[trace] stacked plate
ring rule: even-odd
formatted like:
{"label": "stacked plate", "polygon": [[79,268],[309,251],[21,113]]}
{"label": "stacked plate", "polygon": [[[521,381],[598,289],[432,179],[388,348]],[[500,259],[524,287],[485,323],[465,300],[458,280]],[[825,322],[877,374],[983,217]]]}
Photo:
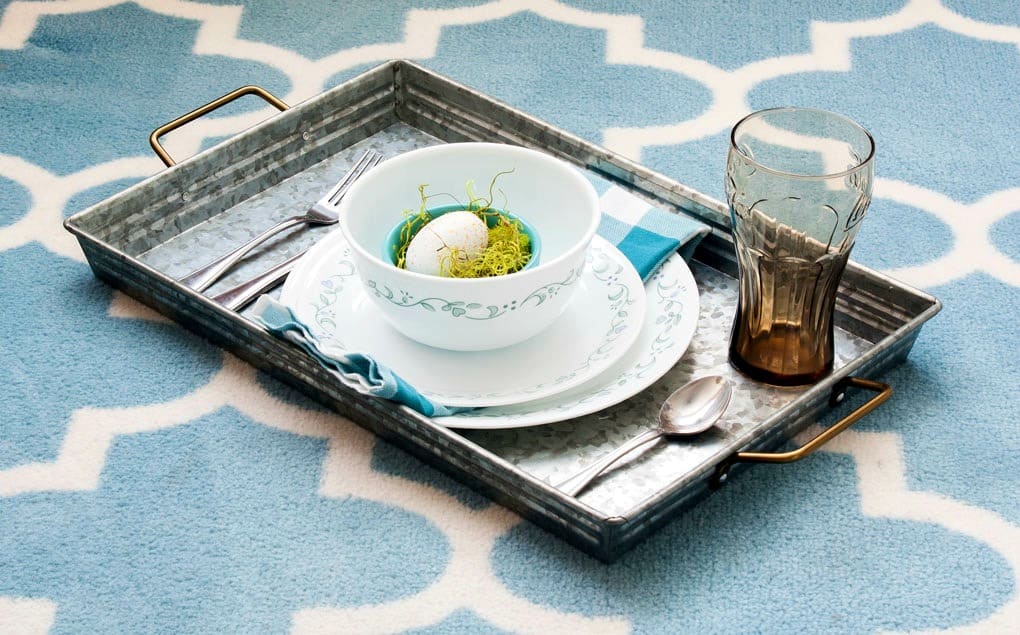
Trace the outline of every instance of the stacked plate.
{"label": "stacked plate", "polygon": [[694,334],[699,310],[698,292],[692,274],[683,259],[674,253],[645,285],[629,261],[610,243],[596,235],[588,252],[586,265],[567,309],[550,328],[520,344],[490,351],[458,352],[429,347],[403,336],[386,322],[359,279],[350,248],[342,232],[336,230],[310,250],[287,279],[281,298],[320,341],[343,350],[368,354],[398,374],[429,399],[447,405],[475,408],[459,414],[435,419],[436,423],[457,428],[494,429],[537,425],[560,421],[599,411],[634,396],[666,373],[684,354]]}

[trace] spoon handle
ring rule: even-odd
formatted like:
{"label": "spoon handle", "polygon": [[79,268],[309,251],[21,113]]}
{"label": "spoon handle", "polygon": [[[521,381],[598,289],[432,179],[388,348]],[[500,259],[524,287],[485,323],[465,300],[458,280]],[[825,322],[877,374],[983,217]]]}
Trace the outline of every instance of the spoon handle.
{"label": "spoon handle", "polygon": [[586,485],[618,461],[635,449],[660,438],[663,434],[657,428],[640,434],[615,450],[607,454],[597,461],[580,472],[557,485],[556,487],[570,496],[575,496],[584,489]]}

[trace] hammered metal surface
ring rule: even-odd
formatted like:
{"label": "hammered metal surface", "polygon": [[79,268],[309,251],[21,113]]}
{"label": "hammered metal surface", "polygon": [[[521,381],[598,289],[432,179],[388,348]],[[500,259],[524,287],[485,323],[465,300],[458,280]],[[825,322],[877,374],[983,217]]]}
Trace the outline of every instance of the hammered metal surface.
{"label": "hammered metal surface", "polygon": [[[140,260],[174,278],[182,277],[233,248],[244,243],[284,219],[303,213],[342,177],[365,150],[376,150],[388,158],[418,148],[442,143],[437,139],[403,123],[398,123],[306,169],[214,216],[139,256]],[[315,243],[338,226],[313,226],[307,225],[285,232],[265,243],[250,254],[205,293],[212,296],[253,277]]]}

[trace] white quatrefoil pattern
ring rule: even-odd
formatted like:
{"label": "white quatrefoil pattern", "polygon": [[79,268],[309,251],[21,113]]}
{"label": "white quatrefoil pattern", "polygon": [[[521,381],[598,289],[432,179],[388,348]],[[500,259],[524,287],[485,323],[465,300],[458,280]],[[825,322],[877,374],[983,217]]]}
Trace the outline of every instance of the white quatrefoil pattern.
{"label": "white quatrefoil pattern", "polygon": [[[242,0],[0,0],[0,408],[0,633],[270,632],[335,633],[1017,632],[1020,628],[1020,428],[1017,420],[1020,337],[1020,7],[1015,0],[867,0],[856,2],[545,0],[345,2]],[[878,143],[874,200],[858,238],[854,259],[935,294],[946,307],[923,331],[908,362],[885,374],[896,395],[877,411],[803,463],[754,468],[609,567],[596,561],[280,385],[94,279],[62,219],[162,169],[145,142],[150,129],[237,86],[256,82],[293,104],[391,58],[410,58],[721,199],[728,128],[749,110],[791,103],[844,112],[870,129]],[[167,146],[174,156],[192,155],[272,114],[243,102],[173,133]]]}

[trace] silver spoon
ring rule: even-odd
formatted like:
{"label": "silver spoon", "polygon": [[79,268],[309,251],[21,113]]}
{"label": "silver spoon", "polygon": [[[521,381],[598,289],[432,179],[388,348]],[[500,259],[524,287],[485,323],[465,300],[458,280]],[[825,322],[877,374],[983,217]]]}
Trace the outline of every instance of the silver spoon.
{"label": "silver spoon", "polygon": [[692,381],[673,392],[661,406],[658,416],[658,427],[640,434],[575,475],[559,484],[557,488],[571,496],[575,496],[584,489],[587,484],[632,451],[645,444],[645,451],[655,441],[664,436],[684,436],[697,434],[706,430],[714,424],[728,407],[732,392],[729,382],[721,376],[707,376]]}

